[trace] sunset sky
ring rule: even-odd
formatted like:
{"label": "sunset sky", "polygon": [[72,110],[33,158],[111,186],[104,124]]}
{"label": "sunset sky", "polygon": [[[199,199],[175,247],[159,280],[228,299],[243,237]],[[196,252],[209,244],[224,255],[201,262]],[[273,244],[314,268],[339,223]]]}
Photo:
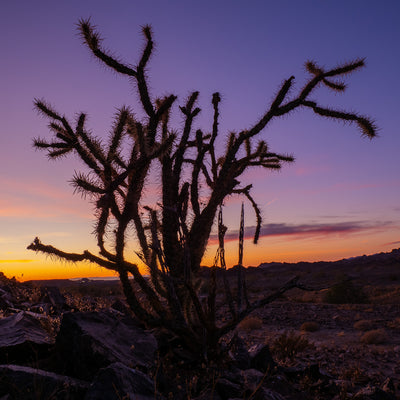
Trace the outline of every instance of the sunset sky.
{"label": "sunset sky", "polygon": [[[318,117],[306,110],[300,110],[280,120],[275,120],[262,135],[274,152],[294,154],[296,161],[279,172],[250,171],[243,182],[253,183],[253,194],[263,212],[264,224],[258,246],[251,243],[255,219],[250,206],[246,204],[246,235],[244,264],[254,266],[267,261],[301,261],[332,260],[390,250],[400,247],[400,115],[399,108],[400,78],[400,25],[398,19],[400,4],[397,0],[321,0],[283,1],[261,0],[243,1],[229,0],[177,1],[94,0],[42,1],[22,0],[0,2],[1,63],[0,67],[0,271],[22,280],[48,278],[104,276],[108,272],[90,264],[66,264],[25,249],[35,237],[66,251],[96,250],[93,226],[92,205],[74,193],[69,181],[82,166],[76,156],[49,162],[45,153],[33,150],[32,141],[34,137],[51,138],[46,121],[33,108],[33,98],[42,98],[72,120],[79,111],[88,113],[88,127],[101,138],[108,135],[115,109],[130,104],[138,114],[142,113],[136,102],[136,89],[126,78],[116,75],[93,58],[77,34],[76,24],[79,19],[90,17],[105,39],[104,46],[127,63],[135,64],[144,45],[139,31],[144,24],[152,24],[156,49],[148,67],[152,98],[172,93],[178,95],[178,104],[182,104],[191,91],[200,90],[199,106],[203,109],[195,126],[210,131],[212,122],[211,94],[216,91],[221,92],[221,135],[248,128],[265,112],[283,80],[294,74],[296,83],[293,93],[300,89],[308,77],[303,64],[310,59],[327,68],[360,57],[366,57],[366,67],[346,78],[348,89],[340,96],[322,87],[312,96],[324,105],[357,112],[372,118],[379,128],[379,137],[373,140],[362,138],[356,125],[346,125]],[[233,197],[226,204],[224,217],[229,229],[227,235],[227,261],[230,266],[237,262],[237,235],[241,198]],[[213,258],[216,248],[212,244],[207,253],[206,264]],[[175,105],[175,128],[181,128],[182,124]]]}

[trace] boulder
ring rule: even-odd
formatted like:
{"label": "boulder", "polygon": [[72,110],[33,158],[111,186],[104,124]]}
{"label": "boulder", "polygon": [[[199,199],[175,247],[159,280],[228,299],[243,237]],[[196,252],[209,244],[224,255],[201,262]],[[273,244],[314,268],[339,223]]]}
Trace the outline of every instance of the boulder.
{"label": "boulder", "polygon": [[246,369],[250,368],[250,356],[245,344],[243,340],[239,337],[237,333],[235,333],[230,342],[228,346],[229,348],[229,354],[236,365],[238,369]]}
{"label": "boulder", "polygon": [[123,302],[119,299],[118,299],[114,301],[114,302],[111,306],[111,308],[122,313],[122,314],[126,314],[128,315],[130,314],[130,310],[128,306]]}
{"label": "boulder", "polygon": [[84,396],[90,384],[87,382],[45,371],[28,367],[13,365],[0,365],[0,395],[1,399],[20,399],[29,400],[46,399],[69,400],[81,400]]}
{"label": "boulder", "polygon": [[247,369],[249,370],[245,370],[241,371],[241,383],[242,381],[246,392],[249,395],[256,391],[257,388],[262,385],[266,377],[266,374],[259,371],[260,370],[254,369]]}
{"label": "boulder", "polygon": [[42,303],[46,303],[51,305],[55,311],[69,310],[65,297],[62,295],[58,287],[54,286],[50,286],[42,288],[42,292],[43,294],[41,300]]}
{"label": "boulder", "polygon": [[251,363],[251,367],[265,373],[267,371],[271,372],[275,368],[276,364],[272,357],[270,350],[268,345],[263,345],[263,346],[256,348],[250,353]]}
{"label": "boulder", "polygon": [[270,389],[261,387],[256,393],[253,398],[255,399],[253,400],[285,400],[286,398],[280,394]]}
{"label": "boulder", "polygon": [[117,362],[112,364],[105,368],[101,369],[95,377],[84,399],[87,400],[97,400],[101,399],[114,400],[126,399],[145,400],[149,400],[162,399],[162,397],[155,394],[155,384],[147,375],[140,371],[132,369],[121,363]]}
{"label": "boulder", "polygon": [[243,393],[243,390],[240,384],[235,383],[227,379],[223,378],[220,378],[216,383],[215,387],[217,392],[222,399],[225,400],[233,398],[241,398]]}
{"label": "boulder", "polygon": [[[215,391],[211,389],[208,389],[202,393],[198,396],[192,399],[195,400],[211,400],[209,399],[216,400],[222,400],[220,396]],[[234,400],[233,398],[232,400]],[[242,400],[241,398],[240,400]]]}
{"label": "boulder", "polygon": [[121,362],[132,369],[136,367],[145,371],[150,367],[154,365],[155,353],[157,349],[157,343],[155,337],[150,333],[141,328],[135,320],[129,317],[119,316],[107,311],[95,312],[64,313],[60,329],[56,339],[56,352],[59,362],[60,372],[83,379],[90,380],[95,376],[99,369],[116,362]]}
{"label": "boulder", "polygon": [[0,289],[0,310],[5,310],[10,307],[14,307],[13,300],[11,294],[7,291],[1,288]]}
{"label": "boulder", "polygon": [[353,397],[354,400],[396,400],[396,396],[394,394],[386,392],[383,390],[379,388],[372,386],[367,386],[356,393]]}
{"label": "boulder", "polygon": [[26,312],[20,312],[6,318],[0,319],[0,358],[1,362],[6,363],[37,361],[37,358],[47,354],[54,343],[54,338],[44,328],[39,319]]}

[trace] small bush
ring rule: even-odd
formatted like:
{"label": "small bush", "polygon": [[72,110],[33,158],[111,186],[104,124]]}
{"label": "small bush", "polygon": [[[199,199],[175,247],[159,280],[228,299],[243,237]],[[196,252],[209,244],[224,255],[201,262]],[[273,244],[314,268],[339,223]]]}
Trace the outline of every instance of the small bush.
{"label": "small bush", "polygon": [[262,319],[258,317],[254,316],[249,316],[245,318],[239,323],[238,328],[242,330],[249,331],[259,329],[262,327]]}
{"label": "small bush", "polygon": [[373,322],[369,320],[360,320],[356,322],[355,322],[353,326],[355,330],[366,331],[371,330],[373,326]]}
{"label": "small bush", "polygon": [[272,349],[280,359],[293,359],[296,354],[314,346],[308,341],[308,339],[292,331],[288,333],[286,332],[279,336],[274,342],[272,346]]}
{"label": "small bush", "polygon": [[314,332],[319,330],[320,328],[319,324],[317,322],[313,321],[309,321],[303,323],[300,328],[301,331],[310,332]]}
{"label": "small bush", "polygon": [[384,329],[375,329],[377,330],[372,330],[365,333],[361,338],[361,342],[367,344],[380,344],[386,342],[388,338],[386,333]]}
{"label": "small bush", "polygon": [[328,289],[324,296],[324,302],[334,304],[356,304],[367,303],[368,299],[361,287],[356,286],[349,280],[343,280]]}

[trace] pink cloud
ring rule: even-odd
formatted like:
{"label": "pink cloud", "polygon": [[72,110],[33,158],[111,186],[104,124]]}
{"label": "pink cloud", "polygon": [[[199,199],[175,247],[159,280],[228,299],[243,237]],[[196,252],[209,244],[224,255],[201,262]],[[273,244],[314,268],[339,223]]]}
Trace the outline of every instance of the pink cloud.
{"label": "pink cloud", "polygon": [[383,246],[395,246],[400,245],[400,241],[393,241],[395,242],[391,242],[383,244]]}
{"label": "pink cloud", "polygon": [[[298,239],[312,237],[319,237],[331,235],[342,235],[372,231],[376,232],[380,230],[385,229],[393,223],[385,221],[382,222],[372,223],[366,221],[354,221],[352,222],[341,222],[328,224],[324,223],[307,224],[291,225],[283,223],[279,224],[266,224],[261,227],[260,237],[276,237],[283,236],[292,237],[292,239]],[[225,239],[227,241],[233,241],[238,240],[238,231],[235,230],[226,234]],[[252,239],[255,231],[255,227],[245,227],[245,239]],[[217,236],[213,234],[210,240],[210,244],[213,244],[217,243]]]}

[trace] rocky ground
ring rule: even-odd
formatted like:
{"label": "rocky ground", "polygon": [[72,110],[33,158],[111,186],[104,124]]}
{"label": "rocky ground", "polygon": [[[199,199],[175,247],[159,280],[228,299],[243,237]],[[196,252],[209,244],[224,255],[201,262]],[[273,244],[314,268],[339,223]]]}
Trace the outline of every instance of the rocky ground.
{"label": "rocky ground", "polygon": [[[19,283],[0,274],[0,399],[137,399],[142,400],[158,398],[173,399],[290,399],[400,399],[400,251],[329,263],[263,264],[257,268],[247,268],[246,276],[251,301],[272,292],[296,274],[311,290],[306,292],[295,289],[268,305],[255,311],[240,324],[236,331],[226,337],[225,342],[231,347],[229,367],[204,366],[193,371],[185,364],[180,370],[177,353],[171,356],[172,369],[159,359],[160,337],[154,332],[146,331],[132,319],[125,305],[118,282],[64,281]],[[235,271],[230,271],[230,279],[235,280]]]}

